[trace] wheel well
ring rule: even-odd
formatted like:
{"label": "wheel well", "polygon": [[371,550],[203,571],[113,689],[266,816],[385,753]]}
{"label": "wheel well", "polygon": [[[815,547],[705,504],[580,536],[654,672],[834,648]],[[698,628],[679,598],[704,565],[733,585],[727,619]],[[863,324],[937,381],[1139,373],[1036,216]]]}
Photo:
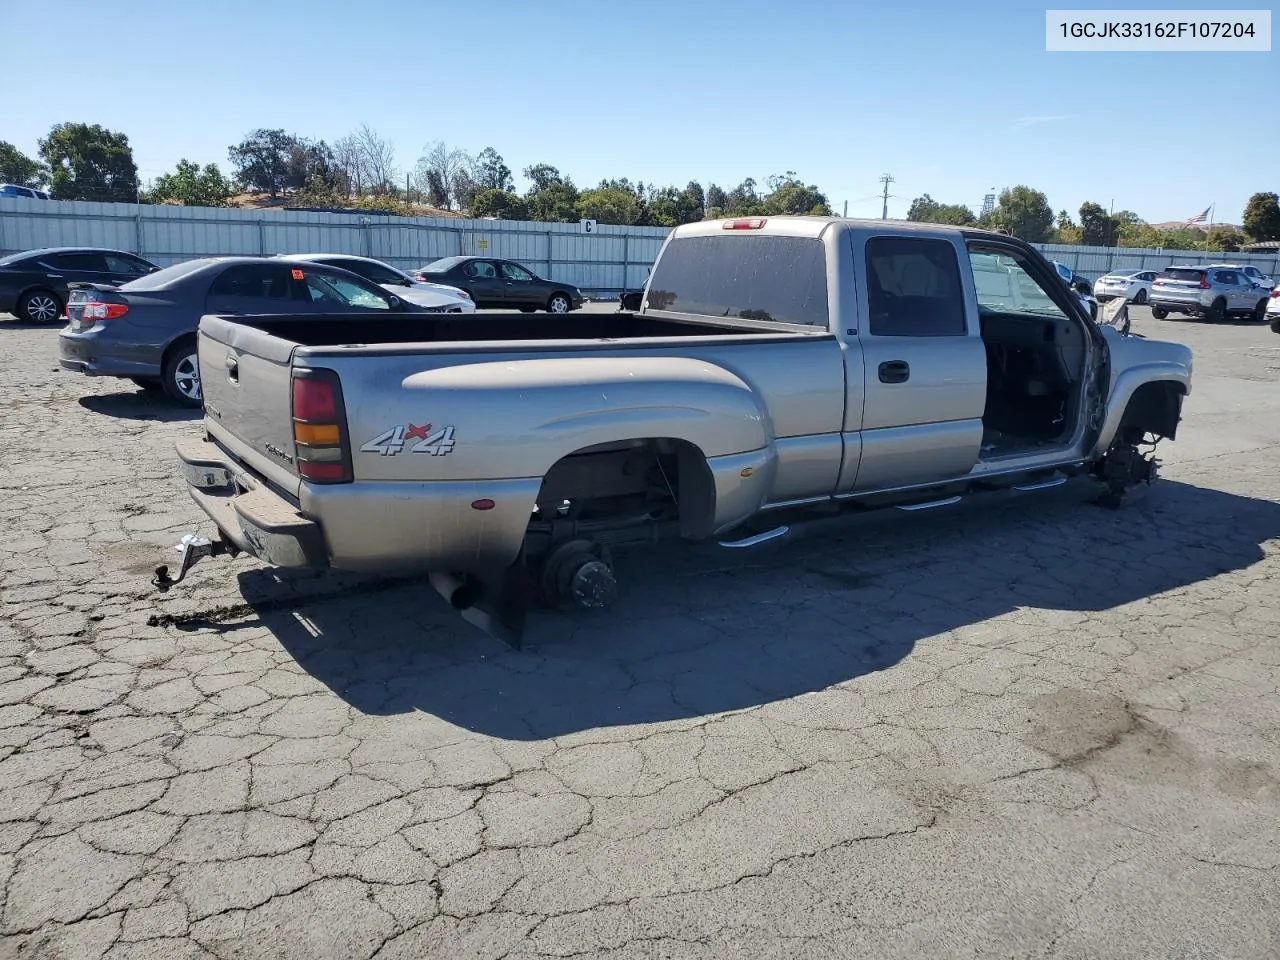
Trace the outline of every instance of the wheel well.
{"label": "wheel well", "polygon": [[623,440],[580,448],[554,462],[545,472],[537,498],[538,515],[546,520],[556,517],[597,521],[652,517],[660,519],[678,519],[681,536],[695,540],[711,535],[715,511],[715,484],[705,456],[695,444],[677,438],[649,437]]}
{"label": "wheel well", "polygon": [[558,289],[548,295],[547,302],[549,303],[556,295],[562,296],[572,304],[572,299],[567,291]]}
{"label": "wheel well", "polygon": [[1181,414],[1181,407],[1186,391],[1184,385],[1171,381],[1153,381],[1141,385],[1130,398],[1119,427],[1122,438],[1139,440],[1148,432],[1165,439],[1176,439],[1176,432]]}
{"label": "wheel well", "polygon": [[162,371],[175,351],[187,344],[195,345],[198,335],[194,332],[182,334],[172,340],[164,349],[161,359],[161,367]]}

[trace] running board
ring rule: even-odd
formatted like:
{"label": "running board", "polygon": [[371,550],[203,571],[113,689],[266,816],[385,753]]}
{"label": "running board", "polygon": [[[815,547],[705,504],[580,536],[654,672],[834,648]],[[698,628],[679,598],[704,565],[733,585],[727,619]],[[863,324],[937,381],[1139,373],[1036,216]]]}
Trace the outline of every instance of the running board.
{"label": "running board", "polygon": [[897,509],[905,511],[916,511],[925,510],[952,505],[959,502],[963,499],[959,494],[951,497],[938,500],[911,504],[905,504],[897,505]]}
{"label": "running board", "polygon": [[719,546],[731,549],[740,549],[753,547],[786,535],[789,531],[789,527],[784,525],[772,529],[768,531],[738,540],[730,541],[720,541]]}
{"label": "running board", "polygon": [[1064,476],[1060,476],[1044,481],[1019,485],[1014,485],[1013,489],[1022,492],[1028,492],[1035,491],[1057,487],[1066,483],[1068,478]]}

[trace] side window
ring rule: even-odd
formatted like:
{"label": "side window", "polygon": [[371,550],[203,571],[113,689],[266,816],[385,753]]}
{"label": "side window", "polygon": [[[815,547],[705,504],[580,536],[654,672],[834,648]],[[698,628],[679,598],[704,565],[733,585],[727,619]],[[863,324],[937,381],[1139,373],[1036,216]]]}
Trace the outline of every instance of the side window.
{"label": "side window", "polygon": [[470,261],[465,268],[465,272],[467,276],[479,279],[492,279],[496,277],[496,273],[493,264],[483,261]]}
{"label": "side window", "polygon": [[377,284],[393,284],[398,285],[403,284],[403,278],[398,274],[378,263],[359,262],[344,267]]}
{"label": "side window", "polygon": [[1226,285],[1232,285],[1236,283],[1236,277],[1234,273],[1230,271],[1216,271],[1214,278],[1214,282]]}
{"label": "side window", "polygon": [[244,264],[229,267],[212,284],[209,293],[211,297],[245,298],[283,300],[292,299],[292,283],[289,267],[264,264]]}
{"label": "side window", "polygon": [[1028,313],[1040,316],[1066,317],[1049,292],[1029,273],[1018,259],[1003,253],[990,253],[975,249],[970,251],[969,257],[980,311],[1003,313]]}
{"label": "side window", "polygon": [[96,272],[106,272],[107,268],[103,255],[95,252],[58,253],[49,258],[50,265],[57,269]]}
{"label": "side window", "polygon": [[964,336],[966,332],[963,295],[955,247],[943,240],[898,237],[873,237],[866,245],[867,288],[869,311],[868,329],[872,336]]}
{"label": "side window", "polygon": [[533,280],[533,275],[518,265],[504,262],[501,266],[501,272],[504,279],[526,282]]}
{"label": "side window", "polygon": [[358,284],[346,278],[308,271],[305,280],[305,285],[312,302],[324,305],[369,309],[390,310],[390,301],[373,290]]}
{"label": "side window", "polygon": [[135,276],[142,276],[149,272],[149,266],[141,260],[116,254],[105,254],[106,267],[109,272],[120,274],[127,274]]}

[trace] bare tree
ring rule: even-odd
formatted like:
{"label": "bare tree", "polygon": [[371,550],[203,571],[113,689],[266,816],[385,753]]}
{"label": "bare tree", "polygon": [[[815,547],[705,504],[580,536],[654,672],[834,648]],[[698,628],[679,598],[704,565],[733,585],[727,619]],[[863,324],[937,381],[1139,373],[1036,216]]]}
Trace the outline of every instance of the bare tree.
{"label": "bare tree", "polygon": [[367,176],[367,183],[376,192],[384,192],[398,179],[395,168],[395,153],[393,144],[364,123],[352,136],[358,145],[364,170]]}
{"label": "bare tree", "polygon": [[471,159],[466,152],[449,146],[442,142],[427,145],[417,164],[417,185],[436,202],[443,200],[445,209],[453,209],[456,201],[460,206],[469,193]]}
{"label": "bare tree", "polygon": [[353,135],[349,135],[334,142],[333,151],[335,162],[345,175],[349,187],[358,196],[368,179],[363,159],[363,153],[357,138]]}

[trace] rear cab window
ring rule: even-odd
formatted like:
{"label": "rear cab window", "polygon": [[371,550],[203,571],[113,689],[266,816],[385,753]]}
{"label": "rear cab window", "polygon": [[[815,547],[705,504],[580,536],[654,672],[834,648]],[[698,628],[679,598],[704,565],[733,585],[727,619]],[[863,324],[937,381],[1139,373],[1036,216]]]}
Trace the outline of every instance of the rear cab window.
{"label": "rear cab window", "polygon": [[654,266],[644,306],[645,310],[677,312],[708,317],[766,321],[827,328],[829,324],[825,244],[819,238],[767,235],[745,236],[682,236],[671,240]]}

